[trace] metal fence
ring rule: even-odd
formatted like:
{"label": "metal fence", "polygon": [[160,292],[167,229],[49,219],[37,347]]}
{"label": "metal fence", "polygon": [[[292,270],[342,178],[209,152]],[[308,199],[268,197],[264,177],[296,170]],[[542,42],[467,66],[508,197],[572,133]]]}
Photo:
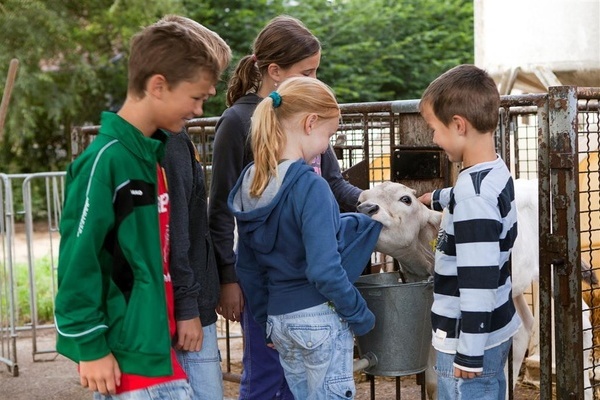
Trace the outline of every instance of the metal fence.
{"label": "metal fence", "polygon": [[[2,244],[0,251],[0,327],[3,333],[0,337],[1,361],[6,364],[14,376],[18,375],[16,340],[19,332],[26,330],[31,331],[32,347],[32,356],[35,361],[44,359],[44,353],[54,357],[56,353],[53,345],[40,346],[38,335],[42,329],[53,328],[53,302],[56,290],[56,256],[58,252],[58,228],[64,197],[64,172],[50,172],[29,174],[0,174],[0,210],[2,217],[0,224],[0,240]],[[18,243],[21,236],[25,237],[23,243]]]}
{"label": "metal fence", "polygon": [[[542,399],[552,399],[553,386],[558,398],[599,398],[595,376],[600,381],[600,370],[595,373],[600,360],[600,286],[598,282],[582,283],[581,261],[590,265],[593,276],[600,267],[600,188],[598,184],[599,161],[598,157],[600,122],[600,88],[554,87],[548,93],[502,97],[499,125],[496,134],[497,150],[516,177],[539,178],[540,270],[539,291],[532,290],[530,305],[539,312],[539,348],[539,375]],[[418,112],[418,100],[370,103],[343,104],[340,128],[332,143],[345,178],[355,185],[365,189],[385,180],[400,181],[420,193],[452,184],[460,167],[449,162],[444,152],[432,143],[432,134]],[[15,326],[14,265],[11,252],[14,240],[14,214],[11,188],[16,177],[0,175],[3,179],[0,188],[4,200],[0,210],[4,216],[0,231],[3,245],[0,293],[0,322],[2,326],[2,361],[17,368],[14,340],[17,330]],[[200,118],[189,121],[188,130],[200,153],[207,177],[206,182],[210,182],[214,128],[219,118]],[[29,179],[52,179],[48,190],[36,193],[44,196],[49,229],[55,230],[59,219],[63,188],[59,176],[40,175]],[[72,153],[75,158],[97,134],[98,126],[75,128],[72,137]],[[583,338],[581,297],[587,301],[591,318],[592,347],[584,348]],[[22,195],[30,200],[31,207],[21,212],[32,217],[41,203],[23,184]],[[35,258],[32,246],[28,258],[32,298],[36,298]],[[231,369],[231,356],[227,354],[226,380],[239,381],[239,374]],[[583,370],[584,351],[593,353],[587,370]],[[582,376],[588,372],[592,382],[584,388]],[[40,327],[34,316],[30,324],[34,332]],[[551,372],[555,363],[556,373]],[[33,300],[32,312],[36,312]]]}

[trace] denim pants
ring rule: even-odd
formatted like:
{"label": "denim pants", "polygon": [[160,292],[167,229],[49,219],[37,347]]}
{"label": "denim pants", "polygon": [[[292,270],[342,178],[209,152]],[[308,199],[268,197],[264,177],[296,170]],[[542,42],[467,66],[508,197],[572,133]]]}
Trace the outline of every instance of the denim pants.
{"label": "denim pants", "polygon": [[509,340],[495,347],[489,349],[484,352],[482,375],[471,379],[454,378],[454,368],[453,363],[455,355],[444,353],[437,351],[436,372],[438,376],[438,400],[505,400],[507,384],[504,369],[512,342],[512,339]]}
{"label": "denim pants", "polygon": [[188,376],[188,380],[193,390],[192,400],[223,400],[223,385],[220,354],[217,341],[216,323],[203,327],[203,338],[202,347],[200,352],[176,350],[176,355],[180,364]]}
{"label": "denim pants", "polygon": [[155,385],[145,389],[136,390],[116,395],[110,395],[106,396],[94,391],[93,400],[192,400],[192,390],[186,380],[176,380],[161,384]]}
{"label": "denim pants", "polygon": [[240,385],[239,396],[239,400],[293,400],[294,398],[288,387],[283,370],[279,361],[279,353],[275,350],[267,346],[265,340],[265,330],[254,319],[249,307],[245,307],[242,316],[241,323],[244,340],[244,346],[242,360],[243,370]]}
{"label": "denim pants", "polygon": [[289,386],[296,399],[313,400],[354,399],[355,394],[355,386],[353,376],[353,349],[354,345],[353,336],[347,322],[342,320],[332,307],[326,303],[298,311],[281,315],[269,315],[267,322],[267,334],[272,340],[280,356],[280,360]]}

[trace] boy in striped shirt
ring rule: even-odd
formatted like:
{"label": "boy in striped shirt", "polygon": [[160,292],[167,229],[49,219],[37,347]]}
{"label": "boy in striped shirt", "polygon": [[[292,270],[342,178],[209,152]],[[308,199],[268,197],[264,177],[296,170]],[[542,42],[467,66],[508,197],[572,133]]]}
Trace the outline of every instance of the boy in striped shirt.
{"label": "boy in striped shirt", "polygon": [[513,303],[509,259],[517,233],[517,217],[514,199],[513,181],[510,172],[495,150],[494,134],[498,121],[500,97],[494,82],[486,72],[472,65],[460,65],[443,74],[431,83],[424,93],[420,103],[420,112],[433,132],[433,141],[444,150],[452,162],[463,164],[454,186],[423,195],[419,200],[444,213],[436,247],[434,281],[434,300],[431,313],[433,336],[432,341],[437,353],[436,371],[438,376],[438,399],[505,399],[506,383],[504,369],[512,340],[521,323]]}

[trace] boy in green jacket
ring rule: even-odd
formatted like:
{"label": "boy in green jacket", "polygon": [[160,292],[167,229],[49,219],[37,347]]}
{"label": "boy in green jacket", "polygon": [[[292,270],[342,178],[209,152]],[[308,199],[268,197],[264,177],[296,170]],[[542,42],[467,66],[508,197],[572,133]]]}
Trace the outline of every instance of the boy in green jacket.
{"label": "boy in green jacket", "polygon": [[169,199],[164,171],[159,165],[168,135],[165,131],[180,132],[188,119],[202,114],[203,101],[215,93],[215,85],[223,68],[214,41],[223,41],[216,34],[208,39],[201,33],[207,29],[186,17],[168,16],[138,33],[132,40],[129,62],[127,98],[118,113],[102,113],[99,135],[68,169],[64,208],[60,226],[61,236],[58,269],[58,290],[55,305],[58,352],[78,363],[81,384],[94,392],[94,399],[121,398],[124,393],[137,399],[154,398],[190,399],[191,394],[186,375],[177,361],[171,345],[176,327],[173,310],[173,294],[169,266]]}

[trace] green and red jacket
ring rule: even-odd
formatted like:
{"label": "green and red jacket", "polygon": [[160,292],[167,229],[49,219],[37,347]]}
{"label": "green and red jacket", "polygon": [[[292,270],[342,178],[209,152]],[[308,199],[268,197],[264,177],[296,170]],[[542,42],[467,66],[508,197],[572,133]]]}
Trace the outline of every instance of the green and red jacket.
{"label": "green and red jacket", "polygon": [[55,320],[58,333],[57,351],[76,362],[99,359],[112,352],[118,362],[122,372],[147,376],[163,376],[173,374],[171,359],[171,340],[165,294],[165,279],[171,279],[163,273],[158,213],[162,202],[157,196],[157,164],[162,158],[168,134],[159,131],[150,139],[116,114],[103,113],[99,134],[88,147],[69,167],[67,172],[65,201],[60,226],[61,238],[58,267],[58,289],[55,305]]}

